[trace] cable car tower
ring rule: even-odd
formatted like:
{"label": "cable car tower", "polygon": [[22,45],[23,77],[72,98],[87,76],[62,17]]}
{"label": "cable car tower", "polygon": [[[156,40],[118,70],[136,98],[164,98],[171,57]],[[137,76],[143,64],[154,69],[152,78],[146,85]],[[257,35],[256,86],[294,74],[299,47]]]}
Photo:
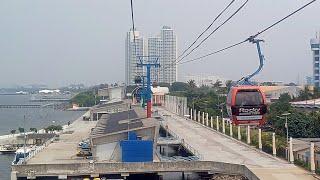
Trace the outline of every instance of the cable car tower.
{"label": "cable car tower", "polygon": [[138,60],[137,67],[142,67],[142,68],[146,67],[146,78],[147,82],[146,83],[146,88],[144,85],[143,89],[144,88],[143,94],[145,98],[144,101],[148,102],[147,103],[147,118],[150,118],[151,116],[151,100],[152,96],[151,85],[151,68],[159,68],[160,66],[159,60],[159,56],[138,56]]}

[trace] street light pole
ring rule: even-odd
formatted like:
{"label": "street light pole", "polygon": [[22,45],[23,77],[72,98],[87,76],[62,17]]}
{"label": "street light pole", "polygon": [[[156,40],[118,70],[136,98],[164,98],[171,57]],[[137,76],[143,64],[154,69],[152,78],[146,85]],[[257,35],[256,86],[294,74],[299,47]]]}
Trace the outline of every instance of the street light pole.
{"label": "street light pole", "polygon": [[[281,115],[284,116],[285,116],[285,121],[286,135],[287,150],[286,153],[287,158],[289,161],[289,152],[288,154],[289,148],[289,137],[288,133],[289,135],[288,126],[288,116],[292,113],[285,113]],[[283,117],[277,116],[278,117],[283,119]]]}
{"label": "street light pole", "polygon": [[289,143],[288,140],[289,139],[288,136],[288,124],[287,120],[288,116],[285,116],[286,118],[285,117],[286,121],[286,133],[287,145]]}
{"label": "street light pole", "polygon": [[24,125],[23,129],[24,127],[24,144],[23,148],[24,152],[24,158],[23,161],[25,165],[26,162],[26,135],[25,130],[26,132],[25,126],[26,122],[25,124],[26,118],[25,114],[24,117],[24,123],[23,123]]}

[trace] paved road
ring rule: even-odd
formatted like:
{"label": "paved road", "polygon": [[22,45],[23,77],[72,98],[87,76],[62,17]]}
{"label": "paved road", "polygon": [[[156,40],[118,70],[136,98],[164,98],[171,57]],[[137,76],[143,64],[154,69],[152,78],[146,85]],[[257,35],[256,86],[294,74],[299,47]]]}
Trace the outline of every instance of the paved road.
{"label": "paved road", "polygon": [[202,155],[203,160],[232,163],[235,164],[244,164],[261,179],[272,180],[270,179],[282,180],[286,179],[295,180],[304,180],[315,179],[312,174],[283,160],[273,157],[258,151],[236,140],[227,137],[213,130],[195,122],[178,116],[162,108],[158,107],[158,111],[160,115],[171,115],[169,116],[163,116],[164,120],[170,130],[174,132],[181,138],[182,138]]}

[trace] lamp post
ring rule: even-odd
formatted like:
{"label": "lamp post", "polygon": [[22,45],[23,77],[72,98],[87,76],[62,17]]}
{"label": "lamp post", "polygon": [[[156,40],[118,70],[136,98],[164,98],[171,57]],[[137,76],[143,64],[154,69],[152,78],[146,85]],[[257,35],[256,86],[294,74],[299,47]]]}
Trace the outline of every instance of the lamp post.
{"label": "lamp post", "polygon": [[[289,150],[288,145],[289,141],[288,132],[288,116],[292,113],[284,113],[282,114],[281,115],[281,116],[277,116],[278,118],[285,119],[285,124],[286,132],[286,137],[287,147],[287,151]],[[287,152],[286,152],[287,156],[287,159],[289,157]],[[283,116],[285,116],[285,118],[284,117],[280,117]]]}

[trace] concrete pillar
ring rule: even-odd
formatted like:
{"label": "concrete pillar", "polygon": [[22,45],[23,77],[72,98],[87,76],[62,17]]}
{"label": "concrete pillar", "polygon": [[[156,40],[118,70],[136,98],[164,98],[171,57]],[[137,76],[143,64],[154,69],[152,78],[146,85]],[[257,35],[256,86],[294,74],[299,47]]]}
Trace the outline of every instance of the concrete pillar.
{"label": "concrete pillar", "polygon": [[[67,175],[59,175],[58,178],[60,180],[67,180]],[[99,176],[98,175],[98,177],[99,177]]]}
{"label": "concrete pillar", "polygon": [[241,140],[241,126],[238,125],[238,140]]}
{"label": "concrete pillar", "polygon": [[258,141],[259,145],[259,149],[262,150],[262,139],[261,135],[262,137],[261,130],[259,127],[258,133],[259,131],[258,135],[258,139],[259,143]]}
{"label": "concrete pillar", "polygon": [[202,120],[201,124],[205,124],[205,114],[206,113],[202,112]]}
{"label": "concrete pillar", "polygon": [[230,136],[233,137],[233,128],[232,123],[228,123],[230,124]]}
{"label": "concrete pillar", "polygon": [[222,128],[224,135],[225,133],[225,122],[223,118],[222,119]]}
{"label": "concrete pillar", "polygon": [[193,120],[196,121],[196,111],[197,110],[193,109]]}
{"label": "concrete pillar", "polygon": [[190,119],[193,120],[193,110],[194,109],[190,108]]}
{"label": "concrete pillar", "polygon": [[200,115],[201,117],[200,113],[202,112],[198,111],[198,117],[197,122],[200,122],[201,120]]}
{"label": "concrete pillar", "polygon": [[210,123],[212,130],[213,128],[213,117],[211,115],[211,125]]}
{"label": "concrete pillar", "polygon": [[206,125],[208,128],[209,124],[209,120],[208,113],[206,113]]}
{"label": "concrete pillar", "polygon": [[247,144],[251,144],[250,130],[250,126],[248,124],[247,129]]}
{"label": "concrete pillar", "polygon": [[275,133],[273,133],[272,136],[272,142],[273,152],[273,156],[276,156],[276,144]]}
{"label": "concrete pillar", "polygon": [[311,142],[310,147],[310,168],[311,172],[315,173],[315,163],[314,148],[314,144],[315,143]]}
{"label": "concrete pillar", "polygon": [[121,173],[121,175],[124,179],[128,179],[126,178],[130,176],[130,174],[128,173]]}
{"label": "concrete pillar", "polygon": [[11,180],[17,180],[17,171],[11,171]]}
{"label": "concrete pillar", "polygon": [[218,132],[219,130],[219,116],[216,116],[216,128]]}
{"label": "concrete pillar", "polygon": [[294,163],[293,148],[293,141],[292,137],[290,137],[289,146],[290,151],[289,149],[289,151],[290,163]]}

